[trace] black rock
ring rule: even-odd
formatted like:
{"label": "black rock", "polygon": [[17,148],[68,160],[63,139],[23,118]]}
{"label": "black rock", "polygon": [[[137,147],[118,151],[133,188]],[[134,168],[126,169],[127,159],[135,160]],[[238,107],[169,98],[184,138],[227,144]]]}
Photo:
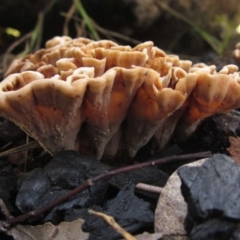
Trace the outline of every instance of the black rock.
{"label": "black rock", "polygon": [[25,212],[30,211],[43,206],[55,198],[57,194],[55,192],[55,194],[50,190],[52,190],[51,183],[47,177],[45,172],[44,169],[37,168],[32,171],[28,173],[20,183],[20,187],[16,200],[16,206],[23,212]]}
{"label": "black rock", "polygon": [[80,155],[74,151],[62,151],[54,157],[50,163],[46,167],[45,165],[45,170],[48,177],[54,185],[61,186],[61,188],[75,188],[86,180],[90,178],[100,174],[104,171],[102,167],[100,162],[93,158],[88,156]]}
{"label": "black rock", "polygon": [[[69,222],[73,221],[77,219],[82,219],[86,220],[82,228],[84,232],[85,231],[90,233],[88,240],[113,239],[112,236],[119,236],[116,232],[109,227],[109,226],[102,218],[94,216],[89,213],[89,209],[83,208],[85,209],[79,209],[74,208],[67,210],[65,213],[65,218],[64,220]],[[91,208],[92,210],[106,213],[103,209],[102,207],[96,206],[92,206]],[[106,236],[110,237],[111,238],[106,238]]]}
{"label": "black rock", "polygon": [[[186,221],[187,230],[191,232],[195,236],[200,236],[196,234],[201,230],[204,229],[206,235],[209,234],[212,236],[216,237],[222,229],[218,228],[217,226],[221,226],[224,222],[228,222],[228,226],[226,223],[226,234],[231,228],[233,220],[235,222],[240,221],[240,186],[239,188],[240,180],[240,166],[233,159],[221,154],[216,154],[204,162],[202,166],[198,167],[190,167],[186,166],[179,169],[178,173],[182,182],[182,192],[186,202],[188,203],[188,215]],[[212,219],[218,219],[218,221],[213,224]],[[208,239],[218,239],[216,238],[205,238]],[[195,239],[204,239],[202,238],[192,238]],[[216,226],[215,229],[211,226]]]}
{"label": "black rock", "polygon": [[8,143],[11,142],[15,143],[15,142],[24,138],[25,134],[21,129],[12,122],[8,120],[1,117],[0,118],[0,146],[3,146]]}
{"label": "black rock", "polygon": [[[20,184],[20,188],[17,196],[16,203],[17,207],[23,212],[30,211],[42,207],[53,200],[84,182],[86,180],[103,172],[103,169],[98,161],[89,157],[84,156],[80,156],[77,152],[69,150],[58,153],[44,169],[37,168],[27,174]],[[94,204],[99,204],[103,201],[108,185],[108,181],[100,181],[91,187],[77,194],[68,201],[54,208],[45,220],[48,221],[56,222],[61,220],[61,212],[73,207],[74,206],[78,208],[88,207]]]}
{"label": "black rock", "polygon": [[[124,173],[121,173],[117,175],[112,177],[109,181],[109,183],[113,186],[118,188],[121,189],[126,185],[132,182],[132,183],[136,184],[139,183],[143,183],[161,187],[163,187],[166,183],[169,176],[165,173],[156,167],[150,166],[152,167],[147,167],[139,169]],[[159,194],[149,193],[145,191],[138,190],[136,189],[137,192],[146,196],[159,199]]]}
{"label": "black rock", "polygon": [[[226,240],[238,235],[237,228],[239,225],[236,221],[232,221],[221,219],[213,219],[206,221],[201,224],[197,225],[193,228],[189,237],[192,240]],[[238,238],[231,238],[234,239],[240,239]]]}
{"label": "black rock", "polygon": [[118,194],[117,197],[111,200],[107,201],[104,207],[110,215],[112,215],[119,222],[124,221],[126,225],[125,228],[127,231],[127,226],[134,223],[138,225],[143,225],[152,224],[153,218],[153,212],[149,210],[150,204],[135,196],[134,192],[135,186],[134,184],[130,183],[124,187]]}
{"label": "black rock", "polygon": [[[93,207],[92,210],[100,211],[112,216],[120,226],[122,226],[127,232],[134,233],[143,227],[151,226],[153,223],[154,215],[150,208],[150,204],[135,196],[134,191],[134,184],[130,183],[123,188],[114,199],[107,201],[102,208],[98,207]],[[71,209],[66,212],[66,216],[65,221],[70,221],[74,220],[78,218],[82,218],[86,221],[83,226],[83,230],[90,233],[89,240],[117,239],[121,236],[114,230],[102,219],[98,217],[89,214],[87,210],[81,209]]]}
{"label": "black rock", "polygon": [[202,121],[193,135],[185,142],[180,144],[180,146],[184,153],[191,153],[203,151],[210,151],[213,153],[217,153],[228,154],[227,148],[230,146],[229,139],[230,136],[236,137],[236,136],[240,135],[240,112],[235,110],[225,114],[217,114],[207,118]]}
{"label": "black rock", "polygon": [[11,214],[12,213],[16,210],[13,203],[14,203],[13,200],[15,198],[17,191],[17,178],[14,173],[12,167],[9,165],[0,169],[0,199],[2,199],[6,205]]}

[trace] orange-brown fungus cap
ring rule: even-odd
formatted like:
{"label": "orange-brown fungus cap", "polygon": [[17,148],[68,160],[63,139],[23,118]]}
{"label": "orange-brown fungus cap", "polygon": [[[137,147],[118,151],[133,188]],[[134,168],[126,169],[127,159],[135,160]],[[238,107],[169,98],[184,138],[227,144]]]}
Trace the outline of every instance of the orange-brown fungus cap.
{"label": "orange-brown fungus cap", "polygon": [[139,149],[151,141],[157,150],[161,149],[170,139],[177,124],[179,129],[186,135],[190,132],[189,127],[193,129],[200,120],[215,113],[224,112],[240,106],[239,98],[240,94],[239,77],[236,66],[232,65],[225,66],[220,72],[216,72],[216,67],[206,65],[201,63],[193,65],[190,61],[182,60],[176,55],[168,55],[149,41],[140,44],[134,47],[122,46],[107,40],[94,41],[84,38],[56,37],[46,42],[46,47],[13,62],[9,69],[5,74],[6,78],[0,83],[0,115],[13,121],[43,146],[45,150],[54,155],[60,150],[69,149],[74,149],[80,152],[93,155],[99,159],[106,156],[114,156],[123,152],[133,158]]}
{"label": "orange-brown fungus cap", "polygon": [[190,135],[195,129],[199,121],[207,117],[217,113],[223,113],[240,107],[240,94],[239,75],[236,71],[238,67],[231,65],[225,67],[217,73],[212,74],[208,73],[203,69],[189,74],[183,79],[187,82],[192,82],[192,87],[189,89],[183,89],[186,87],[180,85],[184,82],[177,84],[176,88],[184,94],[185,91],[189,96],[185,107],[186,109],[179,124],[179,137],[184,139]]}

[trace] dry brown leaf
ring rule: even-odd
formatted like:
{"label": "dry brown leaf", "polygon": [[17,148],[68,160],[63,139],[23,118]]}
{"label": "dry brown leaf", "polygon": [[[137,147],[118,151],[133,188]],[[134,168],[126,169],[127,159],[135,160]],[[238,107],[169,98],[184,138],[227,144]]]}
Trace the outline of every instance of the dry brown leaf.
{"label": "dry brown leaf", "polygon": [[236,162],[240,164],[240,137],[229,137],[230,146],[227,149],[230,154],[230,155]]}
{"label": "dry brown leaf", "polygon": [[84,222],[84,220],[80,219],[70,222],[63,222],[58,225],[54,225],[51,223],[46,223],[42,225],[35,226],[25,225],[18,225],[10,229],[6,232],[7,234],[12,236],[15,240],[40,240],[38,239],[45,240],[67,240],[65,239],[72,240],[80,239],[83,240],[87,240],[89,235],[89,234],[82,231],[82,225]]}
{"label": "dry brown leaf", "polygon": [[141,234],[140,234],[134,237],[136,237],[136,240],[158,240],[162,238],[163,236],[163,234],[161,233],[154,233],[150,234],[150,233],[145,232]]}

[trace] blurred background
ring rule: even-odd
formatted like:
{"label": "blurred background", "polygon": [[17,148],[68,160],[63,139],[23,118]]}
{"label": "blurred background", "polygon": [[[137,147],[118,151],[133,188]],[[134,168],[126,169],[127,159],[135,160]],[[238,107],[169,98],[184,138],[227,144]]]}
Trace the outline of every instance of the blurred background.
{"label": "blurred background", "polygon": [[45,41],[55,36],[69,35],[73,38],[82,36],[97,40],[98,39],[110,39],[119,43],[132,46],[140,42],[151,40],[160,48],[168,52],[174,53],[185,59],[189,59],[195,61],[203,61],[210,64],[217,62],[221,65],[228,63],[233,63],[232,54],[236,44],[240,38],[240,0],[177,0],[106,0],[102,1],[98,0],[13,0],[0,0],[0,60],[2,63],[1,73],[5,71],[9,63],[15,58],[37,50],[45,45]]}

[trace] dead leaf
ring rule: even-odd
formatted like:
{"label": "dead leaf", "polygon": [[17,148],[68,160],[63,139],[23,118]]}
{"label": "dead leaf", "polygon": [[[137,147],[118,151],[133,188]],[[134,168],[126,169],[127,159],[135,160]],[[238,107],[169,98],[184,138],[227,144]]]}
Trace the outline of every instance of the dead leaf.
{"label": "dead leaf", "polygon": [[163,236],[163,234],[161,233],[154,233],[150,234],[150,233],[145,232],[141,234],[140,234],[136,236],[135,235],[136,240],[158,240],[162,238]]}
{"label": "dead leaf", "polygon": [[70,222],[63,222],[58,225],[53,225],[53,224],[49,222],[42,225],[35,226],[25,225],[17,225],[6,232],[7,234],[12,236],[15,240],[40,240],[38,239],[45,240],[77,240],[75,239],[87,240],[89,235],[89,234],[82,231],[82,225],[84,222],[84,220],[80,219]]}
{"label": "dead leaf", "polygon": [[227,149],[229,152],[231,156],[236,162],[240,164],[240,137],[229,137],[230,146]]}

